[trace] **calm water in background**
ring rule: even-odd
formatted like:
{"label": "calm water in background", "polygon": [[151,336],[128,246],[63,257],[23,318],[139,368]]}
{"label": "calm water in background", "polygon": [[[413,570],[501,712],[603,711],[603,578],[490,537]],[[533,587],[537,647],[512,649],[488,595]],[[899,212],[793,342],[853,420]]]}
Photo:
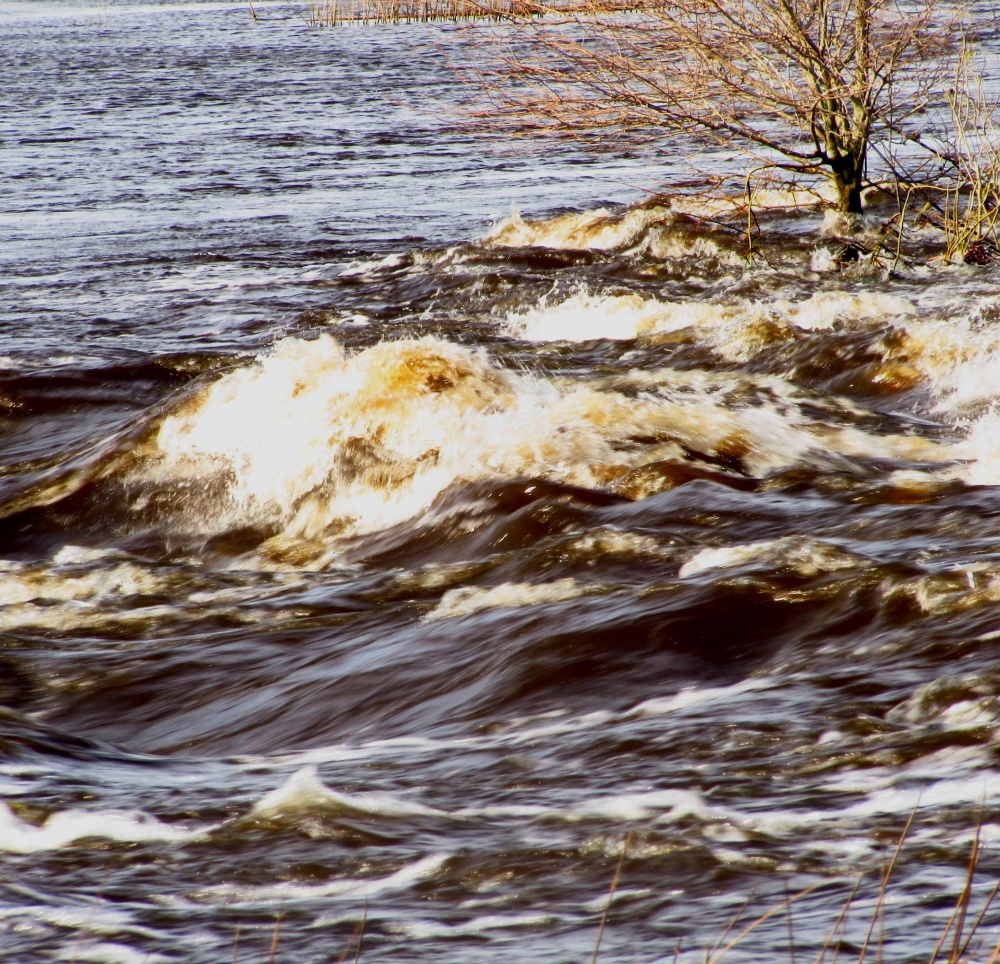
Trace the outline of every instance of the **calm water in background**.
{"label": "calm water in background", "polygon": [[[420,27],[313,30],[294,7],[211,4],[85,7],[40,2],[0,5],[0,463],[0,796],[0,955],[4,960],[151,961],[267,960],[277,930],[278,961],[350,960],[364,919],[362,960],[587,961],[624,841],[630,839],[600,958],[605,961],[700,960],[747,899],[751,918],[805,887],[817,888],[746,937],[732,959],[789,960],[789,927],[800,956],[814,957],[855,885],[859,887],[842,954],[859,953],[884,867],[911,812],[915,819],[895,872],[883,937],[886,960],[927,960],[961,888],[977,822],[985,842],[977,905],[1000,873],[997,760],[1000,719],[1000,294],[998,268],[949,268],[915,256],[892,281],[836,265],[840,246],[814,212],[768,218],[755,267],[745,270],[738,235],[639,201],[663,180],[690,176],[685,157],[595,156],[570,143],[530,153],[455,129],[457,33]],[[996,944],[1000,910],[982,922],[984,948]]]}

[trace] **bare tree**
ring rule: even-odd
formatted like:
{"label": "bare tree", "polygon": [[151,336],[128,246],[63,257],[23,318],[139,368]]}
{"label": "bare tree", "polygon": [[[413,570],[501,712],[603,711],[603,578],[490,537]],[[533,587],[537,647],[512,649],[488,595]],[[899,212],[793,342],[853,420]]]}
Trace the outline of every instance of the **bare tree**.
{"label": "bare tree", "polygon": [[481,116],[519,131],[543,131],[582,136],[601,131],[633,140],[681,133],[736,149],[767,167],[831,182],[839,211],[860,214],[872,140],[887,132],[912,132],[930,99],[943,97],[941,53],[958,23],[953,14],[943,15],[940,0],[935,0],[846,0],[640,0],[627,11],[595,0],[566,9],[526,3],[527,17],[482,39],[478,68],[491,102]]}

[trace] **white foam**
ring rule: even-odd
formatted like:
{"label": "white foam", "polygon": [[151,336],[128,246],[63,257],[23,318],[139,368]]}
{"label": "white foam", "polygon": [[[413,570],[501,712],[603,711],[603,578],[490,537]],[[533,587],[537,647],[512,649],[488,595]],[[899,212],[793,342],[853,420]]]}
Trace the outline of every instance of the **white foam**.
{"label": "white foam", "polygon": [[410,758],[426,754],[433,755],[478,744],[480,740],[471,738],[444,740],[421,737],[399,737],[390,739],[370,741],[357,746],[336,745],[321,747],[289,754],[264,758],[254,757],[245,758],[245,765],[252,769],[271,764],[310,767],[325,763],[392,758],[403,748]]}
{"label": "white foam", "polygon": [[995,325],[981,320],[996,313],[1000,307],[1000,297],[989,297],[965,300],[961,304],[934,311],[928,316],[907,320],[904,326],[905,341],[899,350],[905,354],[907,362],[920,370],[934,396],[934,412],[961,415],[975,412],[985,404],[997,400],[1000,394],[1000,332]]}
{"label": "white foam", "polygon": [[63,572],[46,567],[25,567],[20,572],[8,571],[0,584],[0,606],[10,606],[41,599],[50,605],[53,601],[68,602],[96,602],[110,597],[118,598],[155,592],[161,584],[149,571],[131,564],[123,563],[110,568],[95,568],[79,574]]}
{"label": "white foam", "polygon": [[501,915],[488,915],[474,918],[468,921],[457,924],[446,924],[442,922],[420,920],[405,922],[396,922],[385,925],[392,932],[411,939],[422,940],[445,937],[475,936],[489,931],[537,927],[552,923],[555,918],[545,914],[529,913],[505,916]]}
{"label": "white foam", "polygon": [[[858,429],[817,423],[797,401],[796,390],[772,376],[747,377],[664,371],[636,373],[584,386],[575,378],[548,378],[499,370],[482,353],[436,338],[387,342],[349,356],[331,337],[312,341],[286,339],[255,363],[225,375],[163,419],[150,456],[135,470],[141,483],[170,486],[177,494],[174,524],[202,534],[243,525],[272,525],[280,533],[263,546],[259,558],[279,564],[284,552],[311,545],[328,554],[314,564],[327,564],[336,557],[336,540],[387,528],[424,512],[443,491],[459,483],[496,478],[537,477],[588,487],[605,488],[631,469],[658,460],[682,457],[685,450],[738,459],[749,474],[760,477],[795,464],[815,450],[867,456],[874,448],[890,457],[934,460],[955,457],[949,448],[915,436],[872,436]],[[713,321],[715,342],[735,354],[755,351],[754,335],[732,335],[747,319]],[[828,298],[829,317],[842,313],[843,301]],[[817,300],[807,300],[797,309],[804,318],[805,306],[818,310]],[[299,567],[308,563],[300,554],[288,556]],[[745,404],[747,391],[754,392],[756,405]],[[636,444],[636,438],[658,439],[653,444]],[[863,315],[871,306],[851,309]]]}
{"label": "white foam", "polygon": [[88,906],[55,906],[39,904],[0,907],[0,919],[21,918],[74,930],[84,929],[94,934],[114,934],[119,935],[125,932],[153,937],[157,936],[154,932],[136,926],[131,915],[105,903]]}
{"label": "white foam", "polygon": [[671,554],[671,549],[652,536],[634,532],[622,531],[610,526],[591,528],[575,536],[567,546],[576,554],[588,560],[603,560],[616,556],[636,557],[641,556],[665,558]]}
{"label": "white foam", "polygon": [[[538,307],[524,312],[508,315],[503,327],[513,336],[533,342],[567,341],[578,342],[600,339],[633,339],[641,333],[655,329],[664,330],[664,311],[661,305],[637,295],[597,296],[584,291],[550,307],[545,301]],[[679,320],[676,327],[684,327],[685,321]]]}
{"label": "white foam", "polygon": [[505,583],[495,587],[484,588],[476,587],[461,587],[448,590],[434,609],[423,618],[428,621],[434,621],[461,617],[488,609],[511,608],[542,605],[546,603],[563,601],[581,596],[593,591],[593,586],[582,584],[570,577],[552,582],[540,584],[514,583]]}
{"label": "white foam", "polygon": [[369,276],[384,271],[393,270],[406,264],[408,259],[404,253],[397,252],[385,256],[381,258],[352,261],[345,266],[340,272],[340,276],[347,278]]}
{"label": "white foam", "polygon": [[434,853],[419,859],[384,877],[362,878],[346,878],[316,885],[287,882],[256,887],[248,886],[224,885],[208,889],[199,895],[203,898],[220,900],[228,904],[236,902],[285,901],[321,899],[374,899],[384,894],[408,889],[421,881],[432,878],[437,874],[450,857],[448,853]]}
{"label": "white foam", "polygon": [[657,716],[678,713],[696,707],[723,702],[746,693],[768,689],[774,684],[764,678],[749,678],[733,685],[721,687],[685,687],[672,696],[647,700],[634,707],[630,712],[639,716]]}
{"label": "white foam", "polygon": [[175,842],[193,839],[202,835],[205,831],[191,831],[165,824],[148,815],[138,811],[94,811],[72,810],[57,812],[48,817],[40,827],[21,819],[4,803],[0,800],[0,851],[24,854],[60,849],[87,839],[95,838],[123,842]]}
{"label": "white foam", "polygon": [[599,484],[601,466],[621,462],[609,443],[614,415],[622,402],[581,388],[562,393],[546,380],[500,372],[476,352],[434,338],[386,343],[348,357],[337,343],[325,336],[314,341],[285,340],[258,363],[224,376],[184,409],[165,419],[158,434],[156,455],[142,470],[147,479],[175,483],[213,477],[228,479],[229,507],[211,506],[199,523],[222,525],[263,519],[282,522],[291,536],[317,536],[330,526],[354,532],[372,531],[413,516],[454,482],[496,476],[543,475],[583,485]]}
{"label": "white foam", "polygon": [[573,823],[589,820],[603,820],[627,822],[638,822],[655,818],[657,822],[677,822],[690,817],[706,821],[712,819],[713,815],[698,792],[684,789],[666,789],[662,790],[648,790],[596,797],[565,808],[557,808],[539,804],[507,805],[464,809],[457,812],[463,816],[547,820],[556,820]]}
{"label": "white foam", "polygon": [[422,816],[445,817],[449,815],[443,811],[406,801],[386,793],[370,792],[347,795],[333,790],[320,780],[315,766],[307,766],[291,775],[282,786],[269,793],[254,805],[251,813],[255,816],[281,816],[303,811],[321,809],[339,812],[358,812],[391,818]]}
{"label": "white foam", "polygon": [[992,605],[1000,600],[1000,571],[985,564],[977,564],[955,569],[918,576],[906,581],[898,583],[887,590],[888,598],[904,598],[917,605],[926,613],[937,614],[958,613],[974,607]]}
{"label": "white foam", "polygon": [[[992,772],[991,750],[989,744],[965,747],[948,747],[918,758],[903,766],[893,765],[846,770],[828,779],[821,788],[835,801],[845,794],[858,795],[862,798],[845,806],[801,811],[770,809],[749,814],[733,808],[717,809],[715,814],[741,829],[774,833],[791,833],[832,821],[852,823],[888,814],[898,817],[900,830],[910,814],[916,814],[916,827],[922,826],[921,812],[956,807],[978,809],[995,807],[1000,796]],[[852,845],[841,841],[841,847]]]}
{"label": "white foam", "polygon": [[622,215],[617,215],[604,208],[578,213],[570,213],[536,221],[524,220],[516,209],[490,231],[485,240],[488,244],[507,247],[545,247],[564,250],[590,250],[605,251],[623,248],[632,244],[652,225],[672,221],[673,215],[667,207],[634,208]]}
{"label": "white foam", "polygon": [[633,339],[643,335],[664,334],[686,329],[694,330],[708,345],[733,360],[747,360],[776,339],[794,338],[794,330],[813,331],[848,322],[867,323],[910,317],[916,312],[915,305],[901,297],[877,292],[819,291],[798,302],[779,299],[771,301],[748,301],[743,299],[669,302],[646,298],[636,294],[596,294],[583,289],[555,304],[544,301],[533,309],[509,315],[504,322],[505,329],[514,336],[534,342],[559,341],[579,342],[598,339]]}
{"label": "white foam", "polygon": [[836,324],[855,322],[883,322],[890,319],[896,321],[914,316],[918,310],[911,301],[896,295],[872,291],[852,291],[837,290],[816,292],[799,302],[775,301],[776,308],[787,313],[792,323],[800,329],[810,331],[832,328]]}
{"label": "white foam", "polygon": [[858,559],[835,546],[797,536],[701,550],[679,568],[679,578],[687,578],[713,569],[737,567],[749,562],[757,562],[793,570],[801,576],[813,576],[826,572],[855,568],[859,563]]}
{"label": "white foam", "polygon": [[515,718],[507,724],[513,728],[502,736],[503,743],[511,746],[530,745],[542,740],[565,733],[575,733],[591,729],[600,729],[614,719],[614,714],[607,711],[596,711],[578,716],[572,716],[560,711],[554,711],[537,717]]}
{"label": "white foam", "polygon": [[163,964],[174,959],[158,954],[117,943],[103,942],[88,944],[78,940],[63,948],[56,955],[57,960],[78,961],[82,964]]}
{"label": "white foam", "polygon": [[[642,253],[655,258],[717,257],[736,267],[745,262],[736,252],[723,250],[712,238],[713,227],[706,223],[702,231],[693,230],[698,222],[736,216],[745,217],[746,197],[702,194],[674,194],[658,203],[637,206],[620,213],[602,208],[534,220],[524,219],[516,208],[490,231],[484,241],[495,246],[524,247],[536,246],[564,250],[588,250],[605,251],[631,249],[640,244]],[[824,184],[813,190],[762,187],[751,192],[751,204],[755,210],[796,209],[815,206],[831,196]],[[683,231],[670,230],[680,215],[688,219]]]}
{"label": "white foam", "polygon": [[[181,597],[191,613],[200,616],[206,606],[226,610],[229,618],[246,622],[277,618],[280,612],[267,604],[268,592],[258,584],[221,584],[175,567],[124,561],[118,553],[67,547],[59,551],[50,563],[0,563],[0,630],[25,629],[79,632],[85,628],[100,631],[121,629],[134,634],[136,626],[176,621],[184,603],[162,604],[162,596],[177,596],[178,587],[182,589]],[[295,577],[275,576],[277,582]]]}
{"label": "white foam", "polygon": [[616,795],[592,799],[561,812],[560,816],[569,821],[592,819],[607,819],[617,821],[643,821],[655,815],[658,822],[675,822],[691,817],[706,821],[712,816],[699,793],[687,790],[669,789]]}
{"label": "white foam", "polygon": [[989,728],[994,730],[1000,721],[1000,701],[989,681],[974,673],[942,676],[921,687],[909,697],[890,709],[885,718],[893,723],[911,726],[944,725],[950,730]]}
{"label": "white foam", "polygon": [[584,910],[590,913],[601,913],[611,904],[652,896],[658,892],[645,888],[618,888],[614,892],[602,895],[584,903],[582,906]]}
{"label": "white foam", "polygon": [[955,467],[949,474],[972,485],[1000,485],[1000,406],[992,406],[987,412],[972,423],[963,442],[956,444],[953,450],[955,457],[967,461],[966,465]]}
{"label": "white foam", "polygon": [[964,778],[939,780],[927,786],[903,788],[891,786],[872,791],[866,799],[839,812],[845,817],[869,816],[886,813],[907,814],[923,808],[936,808],[961,805],[974,806],[981,804],[993,805],[997,798],[996,792],[991,792],[992,776],[980,775]]}
{"label": "white foam", "polygon": [[[473,817],[559,820],[570,822],[589,820],[640,821],[655,817],[659,821],[674,822],[690,817],[706,820],[711,816],[700,794],[695,791],[679,789],[647,790],[598,797],[564,808],[555,808],[541,804],[530,803],[464,808],[454,812],[444,811],[403,800],[386,793],[339,794],[320,781],[315,766],[308,766],[291,775],[282,786],[263,797],[252,809],[251,815],[257,817],[274,817],[327,808],[336,812],[361,812],[391,818],[422,817],[469,819]],[[322,886],[322,893],[343,894],[356,891],[362,884],[356,881],[341,881]],[[594,725],[609,720],[609,714],[594,714]],[[532,739],[537,739],[537,732],[533,731]]]}

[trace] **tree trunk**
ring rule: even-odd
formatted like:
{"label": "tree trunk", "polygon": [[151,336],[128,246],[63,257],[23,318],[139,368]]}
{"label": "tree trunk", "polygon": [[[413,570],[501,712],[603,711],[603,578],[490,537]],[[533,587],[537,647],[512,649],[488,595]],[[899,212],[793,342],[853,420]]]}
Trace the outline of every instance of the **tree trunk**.
{"label": "tree trunk", "polygon": [[863,176],[864,168],[864,158],[841,157],[831,164],[831,178],[837,190],[837,207],[840,212],[847,214],[863,214],[862,197]]}
{"label": "tree trunk", "polygon": [[846,214],[862,214],[863,210],[860,179],[850,183],[837,182],[838,198],[838,210]]}

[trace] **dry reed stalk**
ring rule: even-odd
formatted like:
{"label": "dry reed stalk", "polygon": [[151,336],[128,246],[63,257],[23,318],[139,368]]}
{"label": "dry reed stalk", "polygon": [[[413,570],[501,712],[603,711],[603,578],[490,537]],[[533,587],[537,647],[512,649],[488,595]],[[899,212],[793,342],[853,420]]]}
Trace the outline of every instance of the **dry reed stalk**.
{"label": "dry reed stalk", "polygon": [[335,26],[343,24],[370,25],[439,22],[461,22],[477,20],[508,21],[525,21],[553,14],[562,16],[638,9],[645,0],[553,0],[544,4],[533,0],[312,0],[307,21],[316,26]]}
{"label": "dry reed stalk", "polygon": [[279,912],[276,916],[275,923],[270,950],[269,960],[268,964],[274,964],[279,940],[281,920],[283,915]]}
{"label": "dry reed stalk", "polygon": [[949,156],[955,165],[955,184],[946,191],[944,225],[947,236],[946,260],[975,260],[973,253],[977,246],[989,245],[993,255],[1000,254],[1000,238],[997,233],[1000,222],[1000,125],[997,121],[1000,97],[987,95],[984,88],[984,72],[975,66],[971,52],[966,48],[959,61],[954,87],[948,94],[954,133],[954,144]]}
{"label": "dry reed stalk", "polygon": [[[964,959],[972,940],[1000,890],[1000,881],[994,886],[969,931],[965,935],[965,925],[970,905],[974,878],[983,847],[981,840],[981,833],[983,814],[981,810],[968,862],[965,886],[930,958],[928,964],[935,964],[937,957],[943,946],[953,925],[955,929],[948,960],[949,964],[957,964]],[[990,964],[995,962],[1000,952],[999,942],[990,960]]]}
{"label": "dry reed stalk", "polygon": [[363,938],[367,920],[369,907],[368,906],[368,900],[366,895],[363,917],[357,932],[357,943],[354,964],[358,964],[360,958]]}
{"label": "dry reed stalk", "polygon": [[358,964],[360,958],[362,947],[362,943],[369,912],[369,903],[366,895],[365,901],[363,917],[355,929],[350,942],[345,947],[340,956],[337,960],[337,964],[345,964],[351,949],[351,943],[355,944],[354,964]]}
{"label": "dry reed stalk", "polygon": [[786,902],[786,917],[788,933],[790,964],[796,964],[794,935],[792,909],[791,903],[788,899],[787,883],[785,886]]}
{"label": "dry reed stalk", "polygon": [[955,930],[951,953],[949,957],[949,964],[957,964],[962,951],[967,943],[962,941],[972,890],[976,867],[981,853],[981,831],[982,813],[978,823],[968,863],[966,882],[957,904],[959,912]]}
{"label": "dry reed stalk", "polygon": [[828,949],[834,939],[838,939],[838,946],[834,953],[833,964],[835,964],[839,953],[839,941],[837,935],[839,930],[841,938],[846,928],[849,911],[864,879],[863,875],[858,880],[830,930],[814,964],[823,964]]}
{"label": "dry reed stalk", "polygon": [[752,892],[738,909],[729,922],[721,935],[709,951],[706,952],[705,959],[706,964],[713,959],[712,958],[729,936],[732,931],[753,899],[755,892]]}
{"label": "dry reed stalk", "polygon": [[778,905],[763,914],[751,922],[719,950],[714,950],[705,956],[705,964],[714,964],[727,954],[729,950],[736,946],[748,935],[768,920],[785,909],[793,903],[807,896],[824,885],[825,881],[810,886],[788,897]]}
{"label": "dry reed stalk", "polygon": [[895,867],[904,842],[907,836],[916,814],[916,805],[911,812],[898,841],[892,857],[883,877],[872,918],[867,934],[858,959],[858,964],[863,964],[869,947],[876,923],[880,919],[883,909],[889,881]]}
{"label": "dry reed stalk", "polygon": [[590,964],[596,964],[603,935],[614,897],[620,878],[623,865],[633,838],[633,831],[629,830],[624,840],[621,854],[610,887],[607,900],[595,941],[595,945]]}
{"label": "dry reed stalk", "polygon": [[978,931],[988,911],[995,901],[998,893],[1000,893],[1000,882],[995,884],[976,919],[962,948],[961,955],[963,958],[973,937]]}

